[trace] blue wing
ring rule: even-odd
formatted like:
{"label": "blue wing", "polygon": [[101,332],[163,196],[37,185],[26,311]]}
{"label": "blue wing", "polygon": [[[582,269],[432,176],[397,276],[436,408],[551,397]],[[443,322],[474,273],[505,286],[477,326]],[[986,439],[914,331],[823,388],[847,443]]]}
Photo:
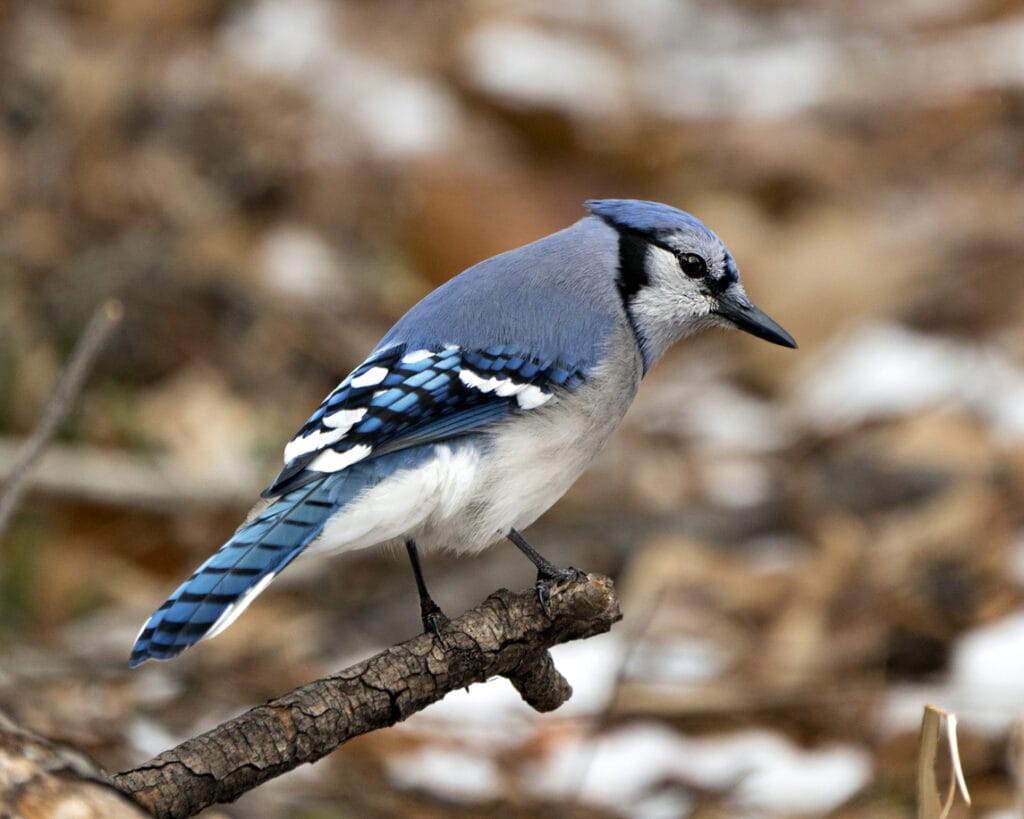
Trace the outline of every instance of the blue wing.
{"label": "blue wing", "polygon": [[454,346],[408,351],[404,343],[374,353],[329,395],[286,448],[286,467],[263,495],[274,499],[192,574],[147,621],[137,639],[129,662],[133,667],[151,658],[166,659],[227,627],[265,587],[321,533],[328,520],[360,494],[397,471],[416,466],[432,455],[424,444],[457,438],[517,412],[526,412],[551,401],[557,389],[572,390],[586,379],[586,368],[531,356],[503,344],[473,351]]}
{"label": "blue wing", "polygon": [[480,429],[508,415],[540,407],[553,397],[555,389],[572,390],[586,379],[586,367],[534,356],[508,345],[495,345],[475,351],[452,345],[434,349],[409,350],[404,343],[376,352],[355,370],[326,398],[285,449],[286,466],[263,496],[276,498],[328,473],[337,472],[353,464],[391,452],[456,437]]}

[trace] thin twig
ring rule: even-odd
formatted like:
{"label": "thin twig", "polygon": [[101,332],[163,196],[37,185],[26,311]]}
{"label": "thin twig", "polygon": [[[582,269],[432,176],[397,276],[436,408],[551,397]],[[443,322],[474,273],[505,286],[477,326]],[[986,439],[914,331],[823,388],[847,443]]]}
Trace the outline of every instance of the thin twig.
{"label": "thin twig", "polygon": [[120,301],[110,299],[96,309],[60,375],[36,427],[22,446],[0,498],[0,541],[4,534],[27,486],[27,479],[33,466],[45,450],[51,439],[68,415],[99,353],[111,333],[122,321],[123,307]]}

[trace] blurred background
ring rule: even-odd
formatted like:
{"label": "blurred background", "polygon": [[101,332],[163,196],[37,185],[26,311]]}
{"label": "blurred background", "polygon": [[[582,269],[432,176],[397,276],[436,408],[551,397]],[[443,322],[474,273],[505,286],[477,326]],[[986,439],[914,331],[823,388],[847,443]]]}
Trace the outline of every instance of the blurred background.
{"label": "blurred background", "polygon": [[[593,468],[527,535],[551,559],[616,577],[626,617],[610,635],[558,649],[555,660],[577,690],[567,707],[539,718],[500,679],[456,694],[399,727],[361,739],[208,815],[236,817],[905,817],[913,811],[918,728],[927,701],[957,712],[972,807],[953,816],[1016,817],[1024,673],[1024,4],[1010,0],[574,0],[329,2],[325,0],[11,0],[0,5],[0,481],[37,421],[59,371],[95,309],[112,295],[124,303],[124,321],[100,358],[0,545],[0,707],[28,728],[78,744],[110,771],[128,767],[255,704],[418,632],[417,594],[405,557],[367,552],[290,568],[228,632],[173,661],[126,669],[138,626],[179,582],[230,534],[279,467],[283,445],[323,397],[417,298],[470,264],[573,223],[587,197],[650,197],[696,213],[730,245],[752,298],[799,339],[795,353],[720,330],[683,343],[649,375],[626,422]],[[437,600],[452,615],[501,586],[529,587],[533,569],[508,545],[473,558],[427,557],[424,569]]]}

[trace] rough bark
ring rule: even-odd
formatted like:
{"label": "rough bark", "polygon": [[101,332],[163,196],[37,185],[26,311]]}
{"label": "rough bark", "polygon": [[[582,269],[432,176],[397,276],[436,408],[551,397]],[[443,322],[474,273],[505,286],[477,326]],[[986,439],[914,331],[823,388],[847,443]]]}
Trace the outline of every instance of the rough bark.
{"label": "rough bark", "polygon": [[79,751],[35,734],[15,724],[4,714],[0,712],[0,817],[20,819],[44,819],[48,817],[75,817],[79,819],[145,819],[147,814],[103,778],[98,768]]}
{"label": "rough bark", "polygon": [[457,689],[497,676],[507,676],[528,704],[541,712],[556,709],[571,696],[571,687],[555,668],[547,650],[553,645],[606,632],[621,616],[611,581],[602,576],[586,575],[553,588],[548,604],[550,619],[541,610],[534,590],[515,593],[500,589],[476,608],[441,627],[441,642],[426,634],[393,647],[350,668],[298,688],[157,756],[139,767],[111,777],[114,784],[157,817],[190,817],[209,805],[233,801],[247,791],[302,764],[318,760],[352,737],[395,724]]}

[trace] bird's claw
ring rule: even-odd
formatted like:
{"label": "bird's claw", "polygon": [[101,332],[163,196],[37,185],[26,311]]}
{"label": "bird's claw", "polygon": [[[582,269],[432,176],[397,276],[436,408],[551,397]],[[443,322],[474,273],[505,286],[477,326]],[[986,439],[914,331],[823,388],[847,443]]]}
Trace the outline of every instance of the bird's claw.
{"label": "bird's claw", "polygon": [[440,628],[449,622],[449,619],[439,607],[431,601],[430,605],[423,605],[421,612],[421,617],[423,628],[423,632],[427,634],[433,634],[439,642],[443,643]]}
{"label": "bird's claw", "polygon": [[550,571],[538,572],[536,584],[536,591],[538,602],[545,617],[549,620],[553,619],[550,612],[549,604],[551,589],[558,583],[562,581],[577,581],[586,577],[587,573],[575,567],[566,567],[564,568],[554,568]]}

